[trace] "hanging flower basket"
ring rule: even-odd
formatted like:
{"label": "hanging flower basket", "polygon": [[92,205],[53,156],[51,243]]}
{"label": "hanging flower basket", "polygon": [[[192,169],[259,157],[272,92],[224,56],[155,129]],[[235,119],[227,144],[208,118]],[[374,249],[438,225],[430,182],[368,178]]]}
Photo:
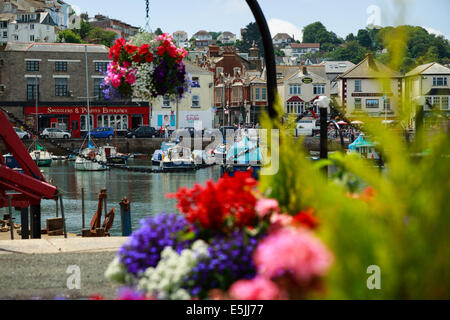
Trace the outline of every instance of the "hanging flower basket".
{"label": "hanging flower basket", "polygon": [[125,100],[138,99],[148,101],[160,96],[167,96],[173,99],[181,99],[185,93],[189,90],[190,84],[190,80],[187,74],[183,60],[189,54],[186,50],[178,47],[174,44],[173,39],[169,34],[163,34],[155,38],[151,43],[145,44],[139,47],[131,43],[127,43],[125,39],[118,39],[113,47],[111,47],[109,57],[113,60],[108,66],[108,71],[104,79],[104,89],[105,97],[110,100],[114,100],[127,99]]}

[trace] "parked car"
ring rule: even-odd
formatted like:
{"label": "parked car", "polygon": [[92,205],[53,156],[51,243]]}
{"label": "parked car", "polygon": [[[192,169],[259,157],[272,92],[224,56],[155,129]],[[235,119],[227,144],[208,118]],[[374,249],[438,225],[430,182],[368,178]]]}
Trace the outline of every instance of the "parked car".
{"label": "parked car", "polygon": [[111,140],[112,140],[115,134],[114,131],[114,129],[109,127],[100,127],[98,128],[97,128],[92,131],[91,132],[91,137],[96,138],[105,138]]}
{"label": "parked car", "polygon": [[44,129],[41,135],[41,136],[45,138],[64,139],[70,139],[71,137],[71,133],[65,131],[60,129],[54,128],[46,128],[48,129]]}
{"label": "parked car", "polygon": [[26,132],[19,128],[17,128],[15,127],[14,129],[18,135],[21,140],[26,140],[31,138],[30,134]]}
{"label": "parked car", "polygon": [[129,132],[127,134],[127,138],[134,138],[132,139],[139,138],[150,138],[159,137],[160,133],[154,127],[146,126],[142,126],[137,129]]}

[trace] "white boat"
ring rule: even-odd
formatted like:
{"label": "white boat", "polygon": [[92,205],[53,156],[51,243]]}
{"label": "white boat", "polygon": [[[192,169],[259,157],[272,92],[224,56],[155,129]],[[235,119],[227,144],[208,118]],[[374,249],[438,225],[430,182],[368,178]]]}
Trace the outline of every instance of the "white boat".
{"label": "white boat", "polygon": [[168,171],[173,170],[186,170],[190,169],[194,170],[196,166],[193,157],[189,148],[184,147],[180,146],[175,147],[171,148],[167,151],[167,154],[164,154],[163,158],[159,166],[164,170]]}
{"label": "white boat", "polygon": [[152,157],[152,161],[153,165],[160,165],[160,163],[162,160],[163,156],[167,156],[167,151],[171,148],[176,147],[176,143],[174,142],[163,142],[161,146],[161,149],[155,151]]}
{"label": "white boat", "polygon": [[215,158],[216,164],[221,164],[225,163],[225,159],[228,151],[227,145],[223,144],[221,144],[217,146],[213,153]]}
{"label": "white boat", "polygon": [[[105,171],[109,169],[106,165],[107,159],[104,148],[93,147],[95,148],[87,148],[82,150],[81,153],[82,156],[78,155],[75,161],[75,169],[79,171]],[[91,160],[97,160],[95,162]]]}
{"label": "white boat", "polygon": [[29,153],[33,161],[40,167],[50,167],[52,163],[52,154],[45,150],[35,150]]}

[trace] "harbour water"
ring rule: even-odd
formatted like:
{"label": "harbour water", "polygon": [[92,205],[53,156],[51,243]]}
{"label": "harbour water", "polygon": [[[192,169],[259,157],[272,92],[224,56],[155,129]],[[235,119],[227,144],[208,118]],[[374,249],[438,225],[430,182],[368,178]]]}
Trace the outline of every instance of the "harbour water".
{"label": "harbour water", "polygon": [[[121,236],[120,211],[119,202],[126,196],[131,202],[131,213],[133,230],[139,229],[139,222],[143,218],[163,212],[176,212],[175,205],[176,201],[172,199],[167,199],[166,194],[175,192],[181,187],[191,187],[196,183],[203,184],[210,179],[217,181],[220,177],[220,167],[216,166],[190,172],[152,174],[131,172],[114,169],[102,172],[85,172],[75,171],[74,162],[64,161],[54,161],[51,167],[41,169],[48,182],[53,178],[53,182],[64,194],[64,211],[66,218],[67,233],[81,234],[82,220],[82,213],[81,189],[84,188],[85,198],[85,224],[88,229],[91,221],[96,211],[98,202],[98,194],[101,189],[107,189],[107,207],[108,211],[114,206],[116,214],[113,227],[110,232],[112,236]],[[43,201],[41,205],[42,217],[42,228],[45,228],[45,220],[56,216],[56,206],[55,201]],[[130,160],[129,165],[133,167],[148,167],[152,165],[150,160]],[[17,223],[20,223],[20,212],[14,211],[13,215]],[[2,216],[7,213],[7,207],[0,210]]]}

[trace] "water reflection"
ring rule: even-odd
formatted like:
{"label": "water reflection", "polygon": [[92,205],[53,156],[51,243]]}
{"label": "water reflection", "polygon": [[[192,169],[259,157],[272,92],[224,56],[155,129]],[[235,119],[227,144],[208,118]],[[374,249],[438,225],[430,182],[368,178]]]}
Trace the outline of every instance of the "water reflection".
{"label": "water reflection", "polygon": [[[166,198],[165,194],[176,192],[179,187],[191,187],[196,183],[204,184],[208,179],[218,180],[220,176],[220,167],[213,167],[199,170],[195,172],[176,173],[154,174],[137,173],[113,169],[109,171],[99,172],[84,172],[76,171],[72,162],[55,161],[51,168],[42,168],[45,177],[49,182],[52,178],[54,183],[64,194],[64,211],[66,216],[67,232],[80,234],[82,223],[82,216],[81,191],[84,187],[85,203],[85,222],[87,228],[97,208],[98,194],[101,189],[107,189],[108,198],[107,209],[116,208],[116,215],[114,225],[111,231],[113,235],[117,236],[121,234],[120,215],[120,209],[119,202],[125,197],[131,200],[131,209],[133,230],[139,227],[139,221],[147,216],[163,212],[174,212],[175,200]],[[41,205],[42,217],[42,227],[45,228],[46,219],[55,217],[56,211],[55,201],[43,201]],[[151,166],[151,161],[140,161],[131,162],[130,166]],[[20,212],[14,212],[16,222],[20,224]],[[1,210],[7,214],[7,207]]]}

